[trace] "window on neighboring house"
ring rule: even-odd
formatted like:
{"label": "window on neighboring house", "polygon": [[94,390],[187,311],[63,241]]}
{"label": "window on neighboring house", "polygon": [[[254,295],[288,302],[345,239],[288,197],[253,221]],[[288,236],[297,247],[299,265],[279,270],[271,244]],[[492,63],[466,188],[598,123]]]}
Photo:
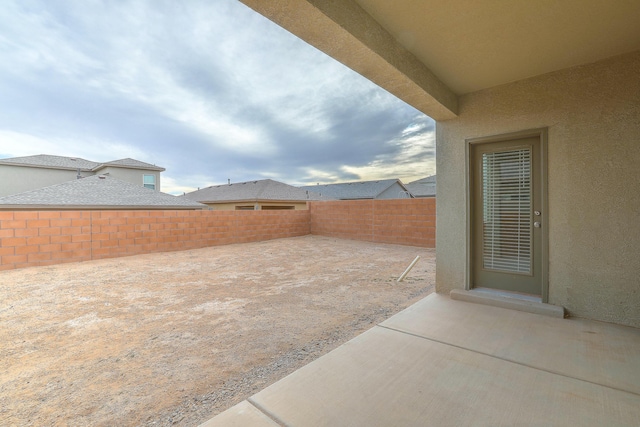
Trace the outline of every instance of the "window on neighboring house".
{"label": "window on neighboring house", "polygon": [[156,189],[156,186],[155,175],[143,175],[143,183],[144,187],[154,190]]}
{"label": "window on neighboring house", "polygon": [[262,206],[262,210],[293,210],[296,208],[293,206],[284,206],[272,205],[268,205],[266,206]]}

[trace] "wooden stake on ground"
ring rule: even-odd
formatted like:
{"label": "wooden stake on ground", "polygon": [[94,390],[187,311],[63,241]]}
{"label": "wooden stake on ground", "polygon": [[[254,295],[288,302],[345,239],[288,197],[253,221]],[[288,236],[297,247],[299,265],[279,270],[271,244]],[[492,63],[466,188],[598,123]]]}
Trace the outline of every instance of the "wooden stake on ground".
{"label": "wooden stake on ground", "polygon": [[420,258],[420,256],[416,256],[416,257],[412,262],[397,280],[397,282],[399,282],[403,281],[405,277],[410,271],[414,266]]}

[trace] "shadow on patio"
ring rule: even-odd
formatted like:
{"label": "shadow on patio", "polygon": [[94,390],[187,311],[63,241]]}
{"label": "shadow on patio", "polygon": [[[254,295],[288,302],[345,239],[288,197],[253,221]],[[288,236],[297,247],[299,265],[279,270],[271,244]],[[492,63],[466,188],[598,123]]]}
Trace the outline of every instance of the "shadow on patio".
{"label": "shadow on patio", "polygon": [[407,309],[207,422],[202,427],[227,426],[475,426],[519,425],[640,426],[640,329],[581,319],[558,319],[523,312],[453,300],[441,294],[432,294]]}

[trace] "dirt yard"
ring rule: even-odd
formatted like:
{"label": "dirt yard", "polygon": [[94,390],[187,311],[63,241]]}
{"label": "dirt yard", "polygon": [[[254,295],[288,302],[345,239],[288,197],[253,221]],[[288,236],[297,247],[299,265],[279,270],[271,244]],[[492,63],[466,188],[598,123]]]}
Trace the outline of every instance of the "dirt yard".
{"label": "dirt yard", "polygon": [[[313,360],[433,291],[435,250],[344,240],[315,236],[270,241],[0,272],[0,426],[195,426]],[[418,254],[422,257],[403,283],[395,280]]]}

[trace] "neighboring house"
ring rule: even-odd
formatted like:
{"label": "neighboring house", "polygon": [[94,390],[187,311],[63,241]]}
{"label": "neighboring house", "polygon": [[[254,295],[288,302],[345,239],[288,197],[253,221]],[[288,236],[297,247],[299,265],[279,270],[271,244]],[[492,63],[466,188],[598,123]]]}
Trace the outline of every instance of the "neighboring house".
{"label": "neighboring house", "polygon": [[436,197],[436,175],[426,177],[409,183],[405,185],[412,195],[417,198],[432,197]]}
{"label": "neighboring house", "polygon": [[376,199],[392,199],[413,198],[411,194],[401,181],[397,179],[386,179],[388,180],[366,181],[331,184],[303,186],[299,188],[306,190],[314,191],[322,195],[341,200]]}
{"label": "neighboring house", "polygon": [[305,190],[280,182],[269,179],[212,186],[188,193],[180,197],[202,203],[216,210],[301,210],[308,209],[307,201],[331,199],[313,192]]}
{"label": "neighboring house", "polygon": [[160,191],[160,175],[164,168],[129,158],[102,163],[95,162],[79,158],[49,155],[41,155],[0,159],[0,197],[45,187],[83,177],[101,174],[110,176],[158,191]]}
{"label": "neighboring house", "polygon": [[0,197],[0,210],[61,210],[116,209],[121,210],[146,209],[206,209],[206,206],[190,200],[160,192],[106,175],[95,175],[87,177],[4,197]]}
{"label": "neighboring house", "polygon": [[539,2],[400,2],[373,0],[267,2],[257,0],[240,1],[436,120],[436,165],[438,173],[436,292],[443,293],[487,288],[532,294],[541,302],[564,307],[569,315],[640,327],[640,293],[638,289],[640,242],[640,2],[565,0],[542,7]]}

